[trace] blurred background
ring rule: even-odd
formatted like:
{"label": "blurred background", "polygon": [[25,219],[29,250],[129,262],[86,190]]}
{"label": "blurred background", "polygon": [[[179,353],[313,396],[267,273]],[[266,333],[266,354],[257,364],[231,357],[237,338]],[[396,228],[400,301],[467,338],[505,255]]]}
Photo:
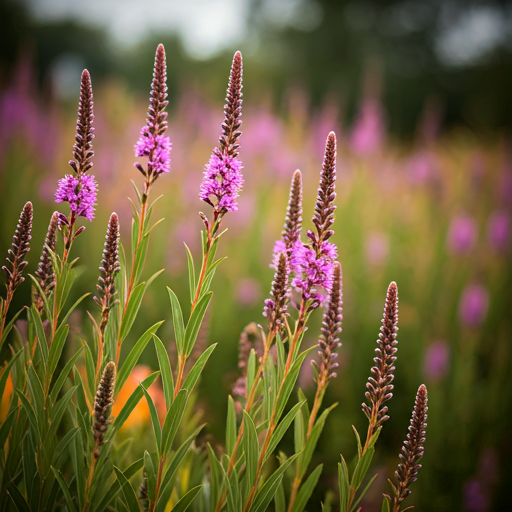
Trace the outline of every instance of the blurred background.
{"label": "blurred background", "polygon": [[[6,254],[23,204],[30,199],[36,209],[29,272],[35,270],[54,202],[56,183],[69,169],[81,71],[86,66],[91,72],[95,97],[95,155],[93,171],[100,185],[96,218],[77,241],[74,251],[86,269],[74,291],[76,297],[93,290],[109,213],[120,214],[124,245],[128,245],[131,208],[126,196],[133,194],[130,179],[142,184],[134,165],[133,146],[144,123],[156,44],[163,42],[167,50],[170,136],[173,143],[171,173],[157,181],[154,195],[164,194],[153,215],[166,218],[151,240],[146,275],[166,268],[146,297],[126,350],[151,323],[167,318],[159,333],[172,352],[173,338],[165,285],[172,287],[184,302],[188,296],[184,240],[199,259],[199,211],[209,209],[197,196],[205,163],[217,142],[230,63],[235,49],[244,54],[244,109],[241,153],[246,181],[237,212],[227,215],[219,252],[230,259],[219,267],[204,343],[218,342],[201,384],[197,408],[209,424],[206,436],[214,443],[223,443],[227,396],[237,378],[238,336],[247,323],[262,321],[261,311],[274,272],[268,267],[274,242],[281,234],[292,171],[299,167],[304,174],[304,226],[312,215],[326,135],[333,129],[339,138],[336,237],[344,275],[344,315],[339,375],[330,385],[325,403],[340,402],[329,418],[313,462],[325,464],[323,476],[308,510],[318,510],[329,489],[336,490],[338,453],[350,458],[356,453],[351,424],[364,432],[366,420],[361,410],[388,283],[397,280],[400,297],[399,347],[394,396],[374,461],[378,476],[363,506],[365,511],[380,510],[382,493],[397,464],[418,386],[424,381],[430,393],[426,454],[410,500],[420,511],[506,511],[512,477],[510,423],[512,419],[511,372],[512,313],[511,222],[512,198],[512,2],[457,0],[188,0],[107,0],[1,0],[0,11],[0,251]],[[90,297],[73,319],[75,343],[93,332],[86,310],[98,314]],[[158,365],[152,346],[141,357],[140,376]],[[303,344],[316,344],[321,314],[316,313]],[[31,299],[27,281],[14,297],[18,309]],[[299,383],[312,396],[315,387],[307,364]],[[148,414],[141,412],[131,426],[145,431]],[[291,436],[281,446],[290,454]]]}

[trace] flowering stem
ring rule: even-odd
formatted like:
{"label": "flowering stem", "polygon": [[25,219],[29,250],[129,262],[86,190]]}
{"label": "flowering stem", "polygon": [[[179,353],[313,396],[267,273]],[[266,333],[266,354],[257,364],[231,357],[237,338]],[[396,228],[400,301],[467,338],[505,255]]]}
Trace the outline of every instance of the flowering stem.
{"label": "flowering stem", "polygon": [[258,487],[259,480],[270,441],[278,422],[279,418],[276,418],[277,410],[277,404],[282,391],[283,386],[291,366],[298,341],[303,331],[308,316],[307,311],[306,301],[303,296],[301,303],[299,313],[299,317],[297,321],[295,332],[291,343],[283,376],[274,406],[272,412],[267,432],[258,462],[255,481],[251,490],[246,504],[244,508],[244,512],[248,512],[250,508]]}
{"label": "flowering stem", "polygon": [[116,352],[116,357],[115,362],[117,368],[119,361],[122,342],[120,335],[121,333],[120,327],[121,329],[122,319],[126,315],[127,308],[135,283],[135,263],[138,252],[144,233],[145,218],[147,213],[147,208],[148,198],[151,186],[151,182],[147,180],[144,186],[144,191],[141,198],[141,211],[139,221],[139,227],[136,245],[132,257],[132,261],[130,274],[121,321],[119,327]]}

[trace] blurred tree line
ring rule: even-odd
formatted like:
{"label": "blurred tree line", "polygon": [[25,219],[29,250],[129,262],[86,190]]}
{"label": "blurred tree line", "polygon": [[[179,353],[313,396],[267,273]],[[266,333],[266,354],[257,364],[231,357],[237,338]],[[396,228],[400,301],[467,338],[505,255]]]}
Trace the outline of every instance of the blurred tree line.
{"label": "blurred tree line", "polygon": [[[246,71],[245,92],[250,97],[269,91],[279,101],[290,87],[300,87],[309,92],[313,106],[332,99],[341,106],[345,122],[354,119],[361,94],[380,94],[385,107],[391,132],[403,138],[414,136],[418,116],[427,101],[432,101],[442,110],[445,127],[463,124],[478,132],[509,129],[512,125],[512,31],[506,31],[504,39],[482,55],[463,65],[449,65],[439,57],[438,45],[441,29],[456,25],[462,14],[492,9],[504,18],[512,16],[512,2],[483,0],[365,0],[353,1],[331,0],[304,0],[298,4],[309,8],[299,22],[287,25],[274,22],[270,0],[249,0],[247,41],[239,45],[245,52]],[[94,77],[96,82],[114,77],[124,80],[130,88],[143,91],[147,89],[146,78],[151,71],[152,57],[157,42],[164,42],[168,54],[170,103],[182,88],[192,86],[208,95],[222,96],[226,63],[234,48],[208,60],[197,61],[188,57],[178,37],[172,34],[154,34],[132,48],[122,49],[113,44],[106,32],[69,21],[42,23],[33,20],[22,4],[6,0],[0,0],[0,85],[8,80],[10,70],[22,52],[30,52],[36,64],[40,82],[44,89],[53,64],[63,53],[79,55]],[[478,30],[493,30],[484,26]]]}

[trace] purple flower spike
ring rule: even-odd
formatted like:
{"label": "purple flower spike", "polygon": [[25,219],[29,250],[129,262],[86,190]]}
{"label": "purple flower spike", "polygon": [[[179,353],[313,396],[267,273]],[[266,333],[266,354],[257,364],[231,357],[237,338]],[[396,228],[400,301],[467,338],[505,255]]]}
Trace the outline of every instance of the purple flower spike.
{"label": "purple flower spike", "polygon": [[237,159],[239,146],[238,141],[241,134],[240,130],[242,110],[242,77],[243,69],[241,52],[236,52],[233,59],[224,110],[224,121],[222,125],[222,133],[219,139],[219,147],[214,149],[209,162],[205,168],[203,181],[200,187],[199,198],[214,207],[214,213],[220,217],[228,211],[238,211],[238,206],[236,201],[244,181],[241,173],[242,163]]}
{"label": "purple flower spike", "polygon": [[469,285],[464,290],[460,299],[459,306],[459,318],[463,325],[473,327],[478,327],[486,318],[489,305],[489,294],[486,288],[481,285]]}
{"label": "purple flower spike", "polygon": [[236,200],[244,182],[241,172],[242,164],[239,160],[233,157],[225,155],[220,155],[216,152],[211,155],[209,163],[206,166],[204,173],[204,178],[200,188],[200,198],[218,210],[231,211],[238,211],[238,206]]}
{"label": "purple flower spike", "polygon": [[160,174],[169,173],[171,160],[170,153],[172,145],[169,137],[164,134],[168,127],[167,116],[165,109],[168,104],[167,97],[166,72],[165,49],[161,43],[157,49],[155,59],[152,87],[150,97],[150,104],[148,109],[146,126],[141,129],[139,138],[134,148],[136,157],[145,157],[147,160],[147,171],[141,164],[137,163],[135,165],[139,170],[148,180],[149,186]]}
{"label": "purple flower spike", "polygon": [[97,189],[97,184],[93,175],[83,174],[77,177],[71,175],[67,175],[58,181],[58,188],[55,195],[55,200],[57,203],[68,202],[70,206],[70,210],[78,216],[86,217],[91,222],[94,218],[94,206],[96,205]]}

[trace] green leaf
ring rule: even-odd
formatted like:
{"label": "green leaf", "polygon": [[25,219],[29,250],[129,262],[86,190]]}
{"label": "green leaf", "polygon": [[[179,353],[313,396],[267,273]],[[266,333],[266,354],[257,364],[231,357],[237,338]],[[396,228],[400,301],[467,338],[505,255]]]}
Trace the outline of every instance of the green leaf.
{"label": "green leaf", "polygon": [[13,482],[9,487],[7,492],[15,505],[18,512],[30,512],[30,509],[23,495]]}
{"label": "green leaf", "polygon": [[276,492],[274,497],[275,505],[275,512],[286,512],[286,503],[284,489],[282,482],[281,482]]}
{"label": "green leaf", "polygon": [[170,299],[172,311],[173,318],[173,322],[175,337],[178,352],[179,356],[185,352],[184,348],[184,344],[185,330],[183,317],[181,307],[178,299],[175,293],[168,287],[167,288]]}
{"label": "green leaf", "polygon": [[20,390],[15,390],[27,415],[34,437],[39,441],[40,437],[39,427],[36,415],[34,409],[29,401],[26,397]]}
{"label": "green leaf", "polygon": [[76,510],[69,490],[69,486],[66,483],[61,473],[52,466],[51,468],[61,488],[64,495],[69,512],[76,512]]}
{"label": "green leaf", "polygon": [[302,408],[295,417],[294,424],[294,441],[295,453],[300,452],[304,448],[305,438],[304,420],[303,417]]}
{"label": "green leaf", "polygon": [[208,292],[198,301],[192,313],[189,321],[185,330],[184,341],[184,351],[188,359],[192,351],[207,308],[212,296],[213,292]]}
{"label": "green leaf", "polygon": [[209,443],[207,443],[208,454],[210,463],[211,482],[210,497],[210,509],[211,511],[215,510],[217,503],[220,498],[221,489],[223,489],[224,475],[224,471],[221,465]]}
{"label": "green leaf", "polygon": [[337,402],[324,411],[315,423],[312,429],[309,437],[301,454],[298,463],[299,475],[302,479],[307,470],[319,438],[325,424],[326,419],[333,408],[337,406]]}
{"label": "green leaf", "polygon": [[357,489],[361,484],[367,472],[375,451],[373,447],[367,449],[363,456],[359,460],[353,474],[351,484],[352,488]]}
{"label": "green leaf", "polygon": [[370,447],[374,447],[382,429],[382,426],[380,426],[370,439],[369,446]]}
{"label": "green leaf", "polygon": [[257,367],[256,358],[256,354],[254,349],[251,349],[248,361],[247,370],[247,398],[249,397],[252,390],[253,385],[255,384],[254,381],[256,373],[256,365]]}
{"label": "green leaf", "polygon": [[53,404],[57,398],[57,397],[73,366],[76,361],[80,355],[83,348],[84,347],[80,347],[76,354],[68,361],[63,369],[59,374],[59,376],[56,381],[54,385],[50,394],[50,402]]}
{"label": "green leaf", "polygon": [[[137,387],[132,393],[127,401],[115,419],[112,428],[108,430],[112,433],[112,434],[119,430],[143,396],[143,392],[141,387]],[[141,383],[145,389],[149,388],[156,379],[161,372],[155,372],[150,375]]]}
{"label": "green leaf", "polygon": [[156,444],[158,452],[160,453],[161,445],[162,433],[156,407],[151,397],[147,391],[142,384],[139,384],[144,394],[149,407],[153,428],[155,435]]}
{"label": "green leaf", "polygon": [[135,492],[131,484],[121,470],[114,466],[114,470],[117,478],[120,484],[128,506],[130,512],[140,511],[140,506]]}
{"label": "green leaf", "polygon": [[303,362],[308,353],[316,347],[312,347],[299,355],[286,376],[284,380],[277,399],[275,420],[278,421],[282,414],[296,381]]}
{"label": "green leaf", "polygon": [[186,243],[184,243],[186,249],[187,255],[187,259],[189,276],[189,280],[190,300],[192,305],[194,300],[196,291],[195,272],[194,264],[192,255],[190,250]]}
{"label": "green leaf", "polygon": [[[104,512],[112,501],[118,494],[121,490],[121,485],[117,479],[116,479],[108,490],[106,495],[94,510],[98,512]],[[127,468],[124,472],[124,476],[129,479],[135,475],[143,466],[143,458],[136,461]]]}
{"label": "green leaf", "polygon": [[85,463],[86,457],[82,435],[87,435],[87,431],[79,431],[70,444],[70,453],[77,487],[78,503],[78,508],[82,510],[85,497],[85,485],[87,477]]}
{"label": "green leaf", "polygon": [[31,364],[28,369],[27,374],[27,381],[30,392],[31,400],[32,405],[33,405],[38,418],[43,419],[44,417],[45,402],[45,398],[43,388],[38,376],[35,370],[33,365]]}
{"label": "green leaf", "polygon": [[67,336],[70,327],[66,324],[61,324],[57,330],[54,337],[50,348],[48,360],[48,378],[50,381],[59,361]]}
{"label": "green leaf", "polygon": [[321,473],[323,468],[323,464],[320,464],[311,474],[301,487],[298,493],[291,512],[300,512],[304,510],[316,486]]}
{"label": "green leaf", "polygon": [[217,344],[213,344],[204,351],[193,366],[183,384],[183,388],[188,390],[191,394],[198,380],[205,365],[214,349],[216,348]]}
{"label": "green leaf", "polygon": [[258,437],[257,435],[256,428],[252,419],[246,411],[243,411],[244,423],[244,437],[243,435],[246,467],[246,477],[248,484],[247,489],[250,490],[256,478],[256,473],[258,465],[259,451]]}
{"label": "green leaf", "polygon": [[185,389],[181,389],[178,393],[166,415],[162,432],[162,438],[161,455],[166,456],[171,449],[173,441],[181,421],[188,396],[188,391]]}
{"label": "green leaf", "polygon": [[286,460],[265,482],[256,495],[254,502],[250,509],[251,512],[265,512],[274,496],[281,482],[285,472],[299,454],[295,454],[295,455]]}
{"label": "green leaf", "polygon": [[186,493],[178,502],[172,510],[172,512],[185,512],[197,495],[201,489],[203,485],[198,485]]}
{"label": "green leaf", "polygon": [[59,457],[66,451],[68,445],[71,441],[77,434],[80,428],[76,427],[69,430],[62,438],[59,442],[55,450],[53,457],[53,461],[58,461]]}
{"label": "green leaf", "polygon": [[228,454],[231,454],[233,451],[236,443],[237,433],[236,414],[234,401],[231,395],[229,395],[228,400],[228,407],[226,427],[226,449]]}
{"label": "green leaf", "polygon": [[87,390],[84,385],[84,391],[87,391],[90,399],[95,396],[96,392],[96,364],[93,358],[90,348],[86,342],[82,340],[82,343],[85,350],[85,366],[86,370]]}
{"label": "green leaf", "polygon": [[18,358],[23,352],[23,348],[16,352],[13,356],[9,362],[5,367],[0,370],[0,397],[3,397],[5,388],[11,369]]}
{"label": "green leaf", "polygon": [[48,359],[48,342],[46,337],[41,319],[34,304],[33,304],[29,313],[29,319],[33,324],[36,331],[37,336],[38,340],[38,345],[40,349],[42,354],[45,367],[46,367]]}
{"label": "green leaf", "polygon": [[296,404],[288,413],[283,420],[279,423],[277,427],[273,433],[267,450],[264,459],[265,461],[273,453],[279,443],[291,424],[304,402]]}
{"label": "green leaf", "polygon": [[350,490],[348,468],[344,459],[341,455],[341,463],[338,463],[338,479],[340,498],[340,512],[347,512]]}
{"label": "green leaf", "polygon": [[137,363],[141,354],[149,341],[157,330],[162,325],[163,321],[160,321],[149,328],[139,339],[130,352],[117,374],[115,386],[115,394],[118,393],[128,378],[133,369]]}
{"label": "green leaf", "polygon": [[356,438],[358,450],[358,457],[361,458],[362,454],[362,449],[360,437],[355,426],[352,425],[353,430]]}
{"label": "green leaf", "polygon": [[169,484],[173,478],[176,474],[179,466],[187,452],[190,446],[201,430],[204,428],[205,424],[203,424],[196,429],[182,444],[176,451],[171,462],[162,480],[160,495],[162,495]]}
{"label": "green leaf", "polygon": [[10,432],[14,419],[19,409],[15,406],[9,413],[3,422],[0,427],[0,451],[3,450],[4,445]]}
{"label": "green leaf", "polygon": [[[76,308],[86,297],[90,295],[90,293],[85,293],[87,294],[82,295],[71,307],[66,314],[60,321],[61,327],[67,322],[69,318],[72,313]],[[55,336],[53,342],[52,340],[52,345],[55,340]]]}
{"label": "green leaf", "polygon": [[387,497],[384,497],[384,499],[382,505],[381,512],[390,512],[390,506],[389,501]]}
{"label": "green leaf", "polygon": [[[149,240],[149,233],[146,233],[142,238],[137,248],[136,253],[134,264],[134,282],[137,283],[141,275],[146,257]],[[150,215],[146,216],[146,221],[149,220],[149,216]]]}
{"label": "green leaf", "polygon": [[375,474],[369,481],[365,487],[359,495],[358,499],[354,502],[351,508],[351,512],[355,512],[357,509],[359,504],[371,485],[375,479],[378,475],[379,474]]}
{"label": "green leaf", "polygon": [[125,339],[129,332],[132,326],[137,314],[141,304],[142,299],[144,295],[146,287],[146,284],[143,282],[138,285],[133,289],[129,300],[126,309],[121,325],[120,329],[119,338],[121,342]]}
{"label": "green leaf", "polygon": [[23,308],[17,312],[10,321],[5,327],[0,342],[0,349],[2,348],[3,344],[7,338],[7,337],[11,330],[19,315],[23,312],[25,308]]}
{"label": "green leaf", "polygon": [[144,451],[144,466],[145,472],[147,476],[148,486],[148,495],[151,501],[153,501],[156,493],[156,482],[157,478],[155,468],[151,457],[148,451]]}
{"label": "green leaf", "polygon": [[172,403],[174,392],[174,384],[172,372],[169,357],[164,345],[157,335],[153,334],[154,343],[157,354],[162,380],[164,396],[166,404],[166,409],[168,409]]}
{"label": "green leaf", "polygon": [[48,436],[51,437],[57,434],[57,429],[67,408],[72,397],[78,386],[74,386],[59,400],[52,411],[50,417],[50,426]]}

